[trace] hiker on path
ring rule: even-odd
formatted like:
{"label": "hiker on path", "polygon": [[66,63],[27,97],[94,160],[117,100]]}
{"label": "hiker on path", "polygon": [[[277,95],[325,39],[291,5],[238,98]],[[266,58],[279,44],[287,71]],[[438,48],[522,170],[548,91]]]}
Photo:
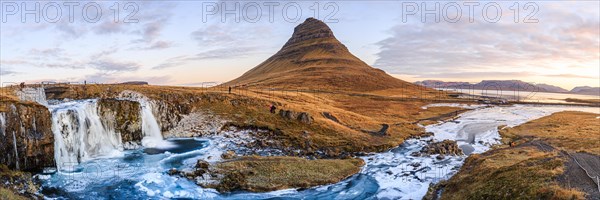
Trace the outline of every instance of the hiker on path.
{"label": "hiker on path", "polygon": [[276,109],[277,109],[275,105],[273,104],[271,104],[270,108],[270,112],[273,113],[275,113]]}
{"label": "hiker on path", "polygon": [[232,89],[230,85],[228,89],[229,89],[229,94],[231,94]]}

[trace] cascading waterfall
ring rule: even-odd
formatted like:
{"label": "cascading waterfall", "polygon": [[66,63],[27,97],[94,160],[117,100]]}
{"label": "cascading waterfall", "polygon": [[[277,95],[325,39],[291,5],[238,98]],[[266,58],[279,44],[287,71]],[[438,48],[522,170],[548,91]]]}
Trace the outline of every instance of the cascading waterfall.
{"label": "cascading waterfall", "polygon": [[138,101],[141,105],[142,129],[144,136],[142,140],[142,145],[146,147],[155,147],[164,145],[167,142],[163,140],[162,134],[160,128],[152,111],[151,103],[143,100]]}
{"label": "cascading waterfall", "polygon": [[142,126],[142,130],[144,137],[142,140],[142,145],[145,147],[168,147],[172,145],[170,142],[163,140],[162,133],[159,125],[153,113],[153,105],[152,101],[145,96],[139,93],[131,91],[123,91],[119,96],[120,99],[135,101],[140,103],[141,107]]}
{"label": "cascading waterfall", "polygon": [[98,109],[97,100],[84,100],[64,103],[56,105],[49,106],[52,113],[53,132],[55,137],[55,159],[59,170],[68,171],[83,161],[98,157],[106,157],[122,155],[122,146],[121,135],[109,126],[103,126],[97,110]]}

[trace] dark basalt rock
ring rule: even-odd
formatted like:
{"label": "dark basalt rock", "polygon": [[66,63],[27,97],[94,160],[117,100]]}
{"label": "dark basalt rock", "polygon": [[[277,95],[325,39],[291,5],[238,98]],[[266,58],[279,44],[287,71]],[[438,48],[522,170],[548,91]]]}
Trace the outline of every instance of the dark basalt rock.
{"label": "dark basalt rock", "polygon": [[55,167],[54,154],[54,136],[52,130],[52,119],[51,114],[47,108],[41,105],[34,103],[4,102],[0,102],[0,108],[7,108],[0,111],[0,115],[3,115],[4,121],[1,125],[0,130],[0,152],[2,152],[2,156],[0,156],[0,163],[5,165],[12,169],[30,171],[40,171],[45,167]]}

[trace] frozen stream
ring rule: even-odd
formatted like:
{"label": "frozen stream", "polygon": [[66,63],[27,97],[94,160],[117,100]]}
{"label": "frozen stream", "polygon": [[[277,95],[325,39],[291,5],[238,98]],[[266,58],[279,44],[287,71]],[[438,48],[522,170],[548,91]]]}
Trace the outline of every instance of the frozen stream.
{"label": "frozen stream", "polygon": [[462,149],[471,149],[472,153],[480,153],[489,149],[490,145],[498,143],[499,137],[497,129],[499,125],[515,126],[562,110],[573,110],[600,113],[600,108],[553,106],[528,106],[516,105],[508,107],[479,107],[474,110],[461,114],[456,120],[426,127],[427,131],[433,132],[435,136],[428,138],[407,140],[404,144],[387,152],[362,157],[367,163],[361,172],[342,182],[299,191],[294,189],[263,193],[238,192],[229,194],[220,194],[212,189],[204,189],[185,179],[167,175],[166,171],[171,168],[184,169],[192,167],[199,158],[217,161],[221,152],[235,147],[246,133],[242,132],[230,133],[241,137],[224,137],[171,139],[172,147],[132,150],[125,150],[113,157],[103,157],[87,160],[73,167],[78,170],[67,170],[48,176],[39,176],[45,179],[43,193],[49,198],[82,199],[163,199],[176,198],[199,199],[268,199],[272,198],[301,199],[420,199],[425,195],[430,183],[449,178],[460,168],[466,156],[447,156],[441,160],[437,160],[434,155],[427,157],[413,157],[412,153],[418,151],[432,139],[438,141],[446,139],[457,140]]}

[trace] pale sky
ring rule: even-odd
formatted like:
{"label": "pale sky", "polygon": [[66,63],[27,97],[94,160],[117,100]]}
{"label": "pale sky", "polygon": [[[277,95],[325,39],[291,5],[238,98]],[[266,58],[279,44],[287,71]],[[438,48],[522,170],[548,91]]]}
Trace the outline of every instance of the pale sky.
{"label": "pale sky", "polygon": [[[397,77],[410,81],[433,79],[437,80],[478,82],[482,80],[518,80],[555,85],[568,89],[578,86],[600,86],[600,3],[596,1],[555,1],[530,3],[514,1],[499,1],[497,5],[481,2],[473,7],[473,14],[465,3],[438,2],[440,7],[436,12],[441,21],[435,22],[436,14],[426,14],[424,23],[421,18],[426,6],[430,10],[435,8],[437,2],[365,1],[296,1],[240,1],[237,10],[235,1],[186,1],[164,2],[158,1],[128,2],[97,1],[103,14],[97,15],[94,5],[86,4],[93,1],[82,1],[74,7],[74,15],[70,16],[68,6],[61,1],[39,3],[40,19],[37,23],[34,15],[22,11],[35,9],[35,1],[2,1],[0,8],[0,78],[3,85],[22,82],[57,81],[113,83],[140,80],[159,85],[173,85],[196,86],[203,82],[224,82],[235,78],[260,63],[279,50],[291,35],[294,27],[310,16],[324,20],[332,29],[337,38],[348,47],[350,51],[367,63]],[[125,24],[124,19],[136,9],[136,13]],[[502,14],[496,19],[496,6],[501,9]],[[119,8],[118,22],[114,21],[116,8]],[[235,19],[235,12],[241,15],[238,23]],[[457,13],[456,4],[462,9]],[[515,16],[517,6],[520,14]]]}

